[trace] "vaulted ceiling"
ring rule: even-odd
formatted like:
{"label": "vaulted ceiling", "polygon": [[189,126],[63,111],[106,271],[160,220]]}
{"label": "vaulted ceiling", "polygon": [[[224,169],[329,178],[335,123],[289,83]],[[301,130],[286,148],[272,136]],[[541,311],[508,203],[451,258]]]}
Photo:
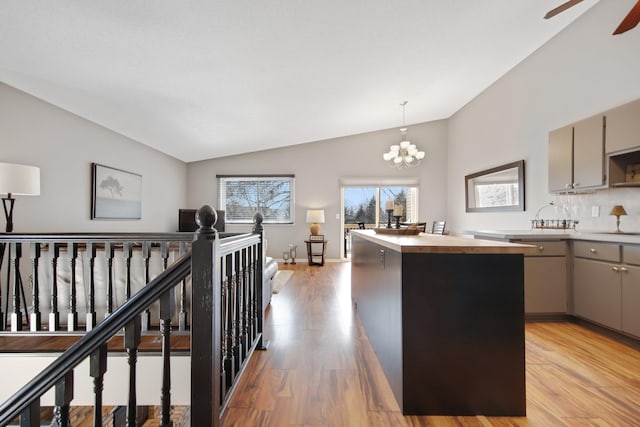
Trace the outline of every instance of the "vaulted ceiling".
{"label": "vaulted ceiling", "polygon": [[564,0],[515,1],[511,0],[275,0],[271,1],[241,0],[152,0],[68,1],[5,0],[0,7],[0,81],[186,162],[303,143],[399,126],[402,119],[401,102],[407,100],[406,117],[407,124],[448,118],[597,2],[587,0],[550,20],[543,20],[544,14]]}

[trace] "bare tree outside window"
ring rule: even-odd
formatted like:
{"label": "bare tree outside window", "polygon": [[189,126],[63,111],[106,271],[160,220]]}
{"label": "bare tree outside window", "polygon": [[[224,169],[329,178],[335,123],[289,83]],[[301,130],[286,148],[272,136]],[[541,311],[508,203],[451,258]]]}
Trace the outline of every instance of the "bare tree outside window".
{"label": "bare tree outside window", "polygon": [[226,212],[226,223],[249,223],[253,221],[253,217],[256,212],[262,212],[265,223],[293,223],[292,211],[293,205],[293,177],[249,177],[225,176],[219,177],[219,189],[220,205]]}

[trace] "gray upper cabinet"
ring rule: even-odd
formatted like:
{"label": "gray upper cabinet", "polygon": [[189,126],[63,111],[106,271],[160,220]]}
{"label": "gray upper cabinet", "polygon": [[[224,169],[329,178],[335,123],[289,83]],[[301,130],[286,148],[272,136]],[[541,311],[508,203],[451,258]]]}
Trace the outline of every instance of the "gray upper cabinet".
{"label": "gray upper cabinet", "polygon": [[612,153],[630,149],[640,147],[640,100],[638,100],[605,112],[606,120],[606,153]]}
{"label": "gray upper cabinet", "polygon": [[549,133],[549,190],[553,192],[558,191],[565,191],[572,188],[573,177],[572,176],[573,164],[573,126],[565,126]]}
{"label": "gray upper cabinet", "polygon": [[549,133],[549,190],[553,192],[599,187],[605,185],[604,162],[604,116],[598,115],[555,130]]}
{"label": "gray upper cabinet", "polygon": [[602,186],[605,182],[604,167],[604,118],[601,114],[578,122],[574,124],[574,141],[573,158],[574,176],[573,185],[574,189],[587,188]]}

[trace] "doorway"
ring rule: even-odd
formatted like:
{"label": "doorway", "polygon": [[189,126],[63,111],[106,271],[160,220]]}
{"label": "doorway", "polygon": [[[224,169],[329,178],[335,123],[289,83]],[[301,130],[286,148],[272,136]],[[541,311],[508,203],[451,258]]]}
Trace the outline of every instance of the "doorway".
{"label": "doorway", "polygon": [[389,217],[386,208],[389,201],[395,206],[401,206],[402,211],[401,222],[418,222],[418,186],[347,186],[341,186],[342,228],[343,243],[340,251],[343,258],[350,259],[351,247],[350,230],[360,228],[369,229],[377,227],[386,227],[389,221]]}

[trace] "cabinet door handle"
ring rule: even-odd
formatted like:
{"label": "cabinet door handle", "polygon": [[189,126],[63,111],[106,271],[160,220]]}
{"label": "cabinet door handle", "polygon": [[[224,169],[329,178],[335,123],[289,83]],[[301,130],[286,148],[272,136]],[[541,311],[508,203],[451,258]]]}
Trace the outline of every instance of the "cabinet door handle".
{"label": "cabinet door handle", "polygon": [[598,252],[597,251],[595,248],[590,248],[590,250],[589,248],[590,252],[594,254]]}
{"label": "cabinet door handle", "polygon": [[624,273],[628,272],[628,269],[624,267],[620,267],[619,271],[622,272],[626,272]]}
{"label": "cabinet door handle", "polygon": [[544,251],[544,247],[545,246],[542,245],[538,246],[538,250],[539,252],[543,252]]}
{"label": "cabinet door handle", "polygon": [[615,272],[619,272],[620,270],[619,268],[614,266],[613,268],[612,266],[612,270]]}
{"label": "cabinet door handle", "polygon": [[572,188],[572,184],[565,184],[565,188]]}

